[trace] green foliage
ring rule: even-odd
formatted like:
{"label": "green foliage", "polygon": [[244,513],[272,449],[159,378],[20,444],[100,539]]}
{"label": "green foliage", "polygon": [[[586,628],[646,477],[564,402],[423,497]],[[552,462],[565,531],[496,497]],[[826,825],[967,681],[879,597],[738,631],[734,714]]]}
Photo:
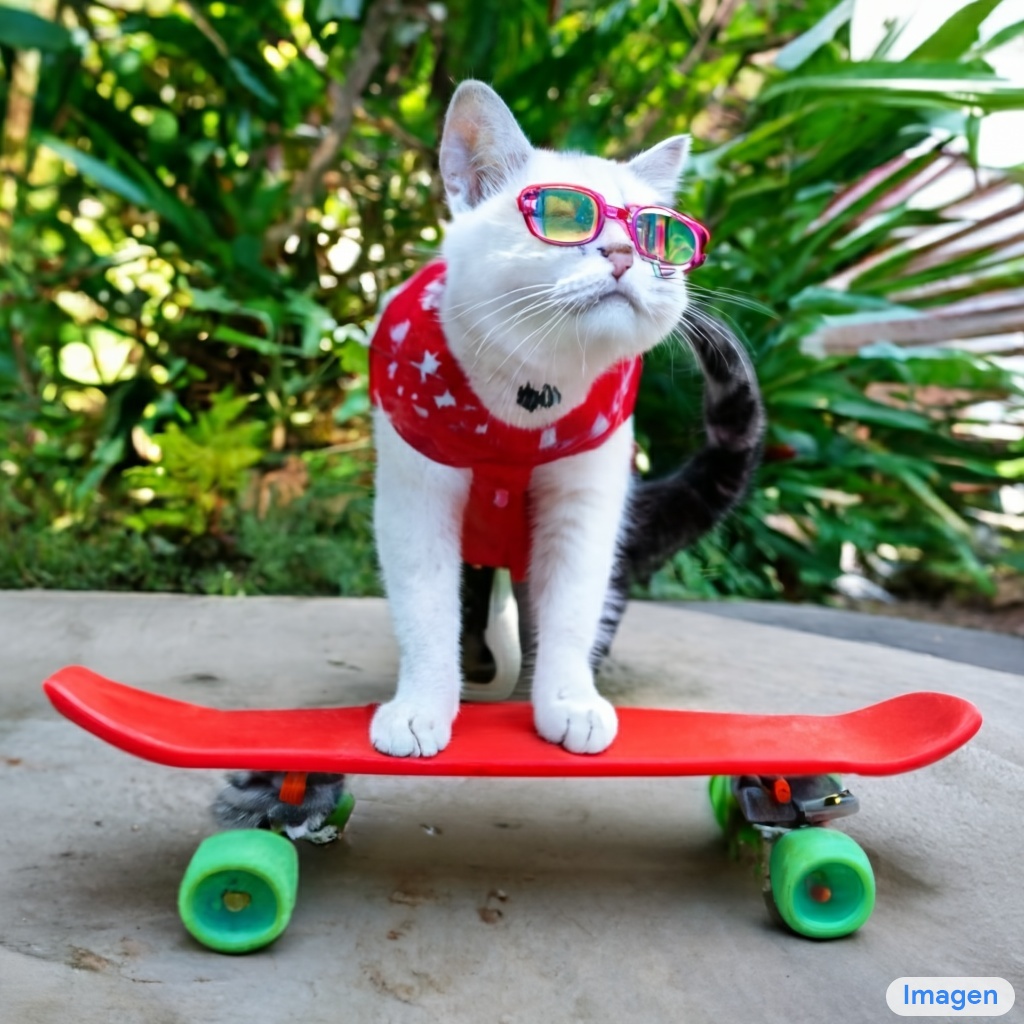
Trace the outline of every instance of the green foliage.
{"label": "green foliage", "polygon": [[129,487],[146,491],[153,504],[126,519],[127,524],[143,531],[151,527],[169,527],[197,535],[221,532],[223,513],[239,496],[247,481],[247,470],[261,461],[265,453],[260,444],[264,429],[261,423],[238,422],[248,404],[248,399],[225,392],[213,396],[210,408],[199,413],[194,425],[182,428],[174,422],[151,439],[160,451],[157,464],[125,470],[124,477]]}
{"label": "green foliage", "polygon": [[[441,118],[455,81],[477,75],[505,95],[534,143],[623,156],[677,131],[692,131],[698,156],[682,203],[713,228],[712,259],[690,280],[698,307],[726,315],[751,345],[771,420],[767,461],[748,505],[724,527],[653,580],[652,593],[827,596],[849,545],[868,562],[925,566],[936,579],[989,587],[994,561],[1012,557],[1004,537],[978,543],[978,513],[995,511],[998,486],[1020,478],[1020,452],[970,430],[979,399],[1020,403],[1020,381],[992,361],[959,352],[877,345],[852,355],[812,355],[808,338],[905,320],[927,322],[937,304],[991,294],[1018,281],[1024,266],[984,240],[957,254],[900,246],[909,232],[954,222],[951,214],[912,203],[913,183],[960,140],[973,147],[983,113],[1024,107],[1024,91],[991,73],[977,29],[996,0],[974,0],[901,63],[850,61],[846,39],[852,3],[739,4],[722,7],[659,0],[459,1],[415,7],[392,0],[120,0],[116,6],[38,0],[32,12],[0,6],[0,408],[0,585],[170,588],[204,592],[377,592],[368,516],[366,338],[381,296],[436,250],[444,214],[435,158]],[[700,383],[687,354],[667,346],[649,361],[637,423],[655,471],[674,465],[699,441]],[[306,471],[294,493],[268,504],[251,496],[299,458]]]}
{"label": "green foliage", "polygon": [[[963,9],[905,62],[850,64],[841,47],[829,45],[853,5],[842,5],[785,50],[788,73],[766,82],[740,134],[698,157],[693,202],[703,209],[714,235],[714,257],[694,280],[705,305],[735,321],[753,349],[769,415],[766,459],[750,502],[711,538],[676,558],[652,583],[652,593],[812,598],[828,594],[840,573],[844,546],[857,551],[865,568],[897,586],[902,570],[925,568],[936,584],[990,592],[994,568],[1011,555],[1012,535],[995,540],[977,515],[999,510],[998,488],[1022,478],[1005,460],[1007,445],[986,439],[973,422],[979,403],[990,398],[1019,411],[1024,395],[1021,378],[994,361],[953,349],[875,344],[849,355],[822,358],[807,347],[822,331],[853,330],[866,340],[898,320],[927,324],[931,307],[997,291],[1020,281],[1024,260],[1005,257],[1001,245],[980,242],[931,260],[935,247],[900,246],[900,241],[929,226],[962,226],[962,215],[915,206],[915,183],[937,166],[952,141],[970,138],[971,102],[991,111],[1024,103],[1022,89],[997,79],[967,53],[993,3],[979,1]],[[699,379],[672,371],[679,355],[670,351],[655,356],[659,380],[643,394],[637,420],[657,470],[666,469],[687,453],[685,438],[698,436]]]}
{"label": "green foliage", "polygon": [[342,513],[337,512],[338,489],[326,481],[315,487],[296,504],[285,509],[275,509],[267,516],[244,515],[240,527],[238,541],[251,565],[244,575],[246,589],[266,594],[329,594],[336,593],[374,595],[382,593],[373,547],[371,502],[364,488],[344,504]]}

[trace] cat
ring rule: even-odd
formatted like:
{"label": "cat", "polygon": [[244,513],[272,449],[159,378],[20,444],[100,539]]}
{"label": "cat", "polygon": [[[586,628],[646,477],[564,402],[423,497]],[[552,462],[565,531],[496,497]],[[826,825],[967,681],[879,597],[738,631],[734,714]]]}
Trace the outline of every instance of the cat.
{"label": "cat", "polygon": [[[626,162],[532,148],[508,107],[488,85],[468,80],[456,88],[445,119],[439,163],[451,217],[438,261],[418,273],[390,301],[371,344],[371,388],[377,456],[375,523],[378,553],[399,651],[397,692],[373,715],[370,738],[376,749],[391,756],[434,756],[447,746],[459,704],[464,652],[486,653],[478,605],[487,598],[491,570],[465,567],[462,562],[512,566],[524,620],[535,728],[542,738],[580,755],[597,754],[615,741],[616,712],[595,686],[594,675],[618,628],[630,585],[712,526],[743,494],[758,463],[764,419],[756,379],[740,344],[725,325],[703,313],[689,319],[684,270],[700,265],[706,231],[684,215],[636,212],[671,210],[688,154],[688,136],[674,136]],[[665,479],[639,482],[633,471],[632,411],[642,355],[681,328],[705,375],[705,447]],[[221,820],[231,824],[293,820],[297,812],[275,809],[272,788],[259,772],[236,776],[217,804]],[[334,795],[341,789],[337,776],[317,783]]]}

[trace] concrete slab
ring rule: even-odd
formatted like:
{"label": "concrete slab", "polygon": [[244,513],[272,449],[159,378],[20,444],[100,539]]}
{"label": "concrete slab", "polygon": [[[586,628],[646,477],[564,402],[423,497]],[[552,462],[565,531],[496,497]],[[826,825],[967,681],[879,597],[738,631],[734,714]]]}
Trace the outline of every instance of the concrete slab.
{"label": "concrete slab", "polygon": [[878,1021],[887,1018],[885,988],[899,976],[997,976],[1012,982],[1020,1000],[1005,1020],[1024,1020],[1024,894],[1016,868],[1024,841],[1024,678],[929,656],[670,607],[633,605],[601,684],[618,704],[790,712],[841,711],[914,688],[953,691],[977,702],[987,721],[972,744],[936,766],[893,779],[851,779],[864,809],[841,825],[867,849],[879,880],[876,912],[859,934],[830,944],[798,939],[769,925],[749,866],[727,861],[705,800],[703,780],[502,780],[354,778],[359,805],[344,842],[324,849],[301,847],[301,895],[290,929],[273,947],[246,958],[221,957],[197,946],[181,928],[174,906],[177,884],[197,842],[212,830],[206,809],[220,782],[216,774],[171,770],[133,760],[76,729],[50,709],[38,685],[54,668],[73,662],[159,692],[227,707],[361,703],[387,697],[396,666],[385,605],[375,600],[213,599],[176,596],[0,592],[0,767],[5,827],[0,837],[0,1024],[105,1024],[281,1021],[476,1022]]}
{"label": "concrete slab", "polygon": [[677,604],[673,606],[710,614],[856,641],[916,651],[971,665],[1014,673],[1024,672],[1024,637],[990,632],[978,629],[902,619],[893,615],[883,615],[811,605],[797,605],[780,602],[720,601]]}

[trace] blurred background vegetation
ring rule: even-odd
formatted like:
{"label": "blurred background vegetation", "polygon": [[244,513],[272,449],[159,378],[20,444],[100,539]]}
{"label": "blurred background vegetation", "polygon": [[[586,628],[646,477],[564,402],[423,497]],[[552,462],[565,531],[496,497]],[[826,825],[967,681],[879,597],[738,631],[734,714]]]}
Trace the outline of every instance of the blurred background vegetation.
{"label": "blurred background vegetation", "polygon": [[[365,340],[381,296],[437,250],[445,216],[435,160],[441,117],[456,82],[480,76],[505,96],[535,144],[623,157],[680,130],[693,133],[696,157],[680,206],[706,221],[714,235],[709,263],[691,278],[696,309],[731,320],[755,356],[769,412],[768,456],[748,502],[726,525],[656,575],[646,594],[829,600],[851,578],[904,594],[1012,595],[1021,555],[1024,389],[1014,355],[1024,329],[1023,151],[993,156],[992,139],[1023,139],[1024,76],[1007,74],[998,57],[1020,53],[1024,16],[1015,0],[955,4],[924,28],[865,14],[870,0],[599,0],[445,0],[219,0],[7,0],[0,24],[0,587],[168,589],[212,593],[377,593],[369,510],[371,479]],[[637,420],[644,456],[657,474],[699,444],[700,379],[684,349],[666,347],[648,362]]]}

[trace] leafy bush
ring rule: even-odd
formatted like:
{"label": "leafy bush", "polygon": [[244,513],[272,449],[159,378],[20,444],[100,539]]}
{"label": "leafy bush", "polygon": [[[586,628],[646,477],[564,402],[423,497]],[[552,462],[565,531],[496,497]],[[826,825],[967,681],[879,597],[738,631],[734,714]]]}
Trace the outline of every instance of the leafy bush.
{"label": "leafy bush", "polygon": [[[691,281],[704,306],[732,318],[755,354],[770,413],[769,459],[747,506],[724,528],[657,576],[652,592],[818,597],[829,594],[845,544],[881,571],[888,563],[924,567],[931,578],[985,587],[1008,542],[977,543],[974,515],[996,508],[996,488],[1021,476],[1017,449],[965,432],[980,398],[1019,403],[1019,380],[989,360],[948,350],[903,350],[887,344],[821,359],[804,348],[822,329],[933,315],[935,285],[969,279],[974,291],[998,292],[1022,270],[985,245],[929,262],[901,244],[909,231],[953,222],[952,215],[910,202],[915,176],[975,132],[979,114],[1024,104],[1024,91],[993,76],[975,31],[995,0],[975,0],[902,65],[850,62],[843,11],[822,0],[797,5],[721,4],[702,22],[698,3],[524,0],[513,9],[497,0],[404,6],[396,0],[127,1],[115,7],[36,0],[32,13],[0,7],[0,104],[4,112],[0,216],[0,585],[166,588],[220,592],[369,592],[377,588],[366,507],[369,483],[365,338],[381,295],[436,249],[443,209],[434,160],[440,120],[455,81],[477,74],[506,95],[534,143],[623,155],[680,129],[694,132],[698,157],[684,205],[712,226],[713,258]],[[685,354],[667,347],[649,362],[638,418],[642,441],[656,471],[682,459],[698,437],[699,382]]]}

